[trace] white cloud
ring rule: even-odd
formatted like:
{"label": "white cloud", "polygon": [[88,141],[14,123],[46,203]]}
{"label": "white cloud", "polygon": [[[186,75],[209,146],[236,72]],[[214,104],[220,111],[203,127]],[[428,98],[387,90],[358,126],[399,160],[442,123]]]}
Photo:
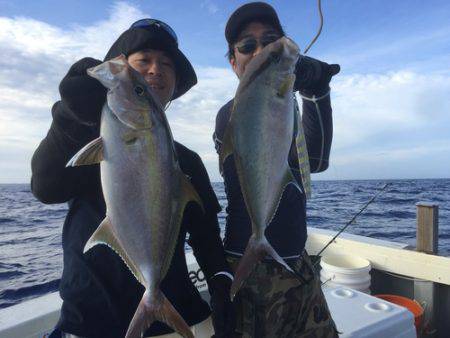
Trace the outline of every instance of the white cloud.
{"label": "white cloud", "polygon": [[[333,81],[332,101],[334,110],[334,136],[330,169],[315,178],[365,178],[419,176],[444,176],[442,166],[450,165],[446,159],[439,164],[434,159],[450,158],[449,153],[450,136],[448,132],[450,103],[450,74],[443,72],[423,74],[410,71],[398,70],[385,74],[339,74]],[[0,16],[0,52],[3,56],[0,60],[0,182],[28,182],[30,174],[29,165],[32,154],[39,141],[45,136],[51,121],[50,109],[54,101],[58,99],[58,83],[75,60],[85,56],[102,58],[113,41],[136,19],[151,16],[122,1],[111,6],[108,18],[85,27],[75,25],[68,29],[63,29],[32,19],[23,17],[9,18]],[[216,113],[234,94],[238,80],[229,68],[197,67],[199,82],[188,94],[173,102],[167,113],[175,138],[200,154],[204,161],[212,180],[220,180],[217,168],[217,159],[212,140]],[[433,157],[424,167],[423,156]]]}
{"label": "white cloud", "polygon": [[336,78],[333,83],[334,134],[330,170],[315,177],[325,179],[396,177],[448,177],[448,169],[450,165],[450,117],[449,113],[450,109],[450,76],[446,74],[421,74],[405,71],[399,71],[386,74],[344,75]]}
{"label": "white cloud", "polygon": [[33,151],[46,133],[51,121],[50,111],[53,103],[59,98],[58,89],[59,82],[73,62],[86,56],[102,59],[115,39],[136,20],[149,15],[124,2],[116,2],[109,9],[109,18],[86,27],[74,25],[66,30],[26,17],[0,17],[0,83],[0,182],[25,182],[29,180],[30,174],[29,165]]}
{"label": "white cloud", "polygon": [[179,99],[175,101],[168,111],[168,118],[173,130],[174,138],[197,152],[201,157],[213,181],[217,181],[221,180],[220,176],[218,172],[217,155],[214,148],[212,136],[215,126],[215,121],[216,115],[220,108],[233,97],[238,83],[236,76],[230,69],[214,68],[196,68],[199,79],[198,84],[185,95]]}
{"label": "white cloud", "polygon": [[450,26],[447,22],[437,29],[427,29],[423,28],[416,32],[399,36],[395,35],[395,31],[390,34],[386,35],[385,30],[375,31],[361,39],[361,35],[357,32],[357,36],[350,37],[343,48],[331,48],[327,55],[323,55],[323,59],[332,61],[341,65],[343,70],[359,70],[373,72],[388,70],[395,70],[399,68],[407,69],[415,71],[428,70],[443,70],[449,63],[448,52],[445,52],[450,41]]}
{"label": "white cloud", "polygon": [[4,45],[14,50],[24,57],[31,56],[51,57],[55,61],[70,63],[86,55],[102,59],[111,45],[121,32],[127,29],[132,22],[145,17],[149,17],[149,15],[140,11],[139,9],[124,2],[117,2],[110,7],[108,19],[96,22],[92,25],[86,27],[75,25],[69,30],[65,30],[34,19],[23,17],[8,18],[4,17],[0,17],[0,42]]}
{"label": "white cloud", "polygon": [[200,7],[202,8],[206,8],[210,14],[216,14],[219,10],[219,9],[218,5],[211,0],[205,0],[201,3]]}
{"label": "white cloud", "polygon": [[[111,45],[121,32],[128,28],[131,23],[140,18],[150,16],[123,2],[117,2],[110,7],[108,19],[94,23],[86,27],[75,25],[70,29],[65,30],[34,19],[23,17],[0,17],[0,52],[2,56],[0,60],[0,84],[2,92],[14,89],[26,95],[49,97],[53,100],[57,98],[58,83],[67,71],[70,65],[83,57],[89,56],[102,59]],[[11,98],[19,102],[23,102],[13,94]]]}
{"label": "white cloud", "polygon": [[450,117],[448,113],[450,106],[450,99],[447,95],[450,91],[450,77],[437,74],[426,75],[409,72],[400,71],[382,75],[375,74],[339,76],[333,82],[333,97],[335,137],[334,147],[340,149],[365,141],[376,134],[389,133],[394,137],[401,132],[409,130],[413,132],[418,128],[432,132],[432,126],[450,122]]}
{"label": "white cloud", "polygon": [[314,179],[370,179],[377,178],[381,179],[422,178],[438,178],[449,177],[450,159],[450,143],[448,139],[441,141],[430,141],[419,145],[415,145],[385,149],[386,145],[382,144],[371,149],[357,150],[352,149],[347,152],[332,152],[330,168],[326,172],[314,175]]}
{"label": "white cloud", "polygon": [[197,133],[208,135],[210,141],[212,138],[212,134],[214,127],[216,114],[222,105],[223,105],[234,96],[234,92],[237,85],[237,81],[236,77],[232,71],[227,69],[213,68],[198,68],[197,71],[199,78],[198,84],[184,96],[173,102],[168,111],[168,115],[176,135],[191,136],[193,142],[199,142],[194,138],[199,135]]}

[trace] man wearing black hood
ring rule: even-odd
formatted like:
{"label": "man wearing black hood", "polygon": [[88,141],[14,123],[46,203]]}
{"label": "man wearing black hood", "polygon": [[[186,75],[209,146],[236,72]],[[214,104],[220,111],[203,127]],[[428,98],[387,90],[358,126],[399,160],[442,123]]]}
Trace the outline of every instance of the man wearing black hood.
{"label": "man wearing black hood", "polygon": [[[44,203],[69,203],[69,209],[63,228],[62,240],[64,263],[60,287],[60,293],[63,303],[57,329],[66,337],[109,338],[123,338],[144,291],[143,287],[137,281],[119,257],[110,248],[100,245],[83,254],[84,245],[104,218],[106,209],[101,187],[99,165],[66,168],[67,161],[83,146],[99,136],[100,115],[106,96],[106,89],[96,80],[86,74],[88,68],[98,65],[101,61],[90,58],[84,58],[73,65],[59,86],[61,100],[55,103],[52,109],[53,122],[48,133],[35,152],[32,161],[32,173],[31,188],[34,195]],[[206,278],[210,290],[213,322],[217,337],[227,336],[226,328],[232,329],[229,294],[231,280],[220,237],[217,215],[221,208],[213,191],[206,171],[199,156],[179,143],[175,142],[181,168],[191,181],[202,200],[205,209],[204,213],[192,205],[188,205],[185,211],[178,240],[171,265],[161,285],[162,291],[180,314],[190,326],[205,322],[211,313],[207,303],[203,301],[188,275],[184,250],[186,234],[189,233],[189,243]],[[141,73],[164,105],[186,93],[198,81],[190,63],[179,49],[176,35],[170,27],[161,21],[150,19],[144,19],[136,22],[118,38],[106,55],[105,61],[124,54],[132,67]],[[161,322],[154,322],[144,336],[159,336],[173,331]]]}
{"label": "man wearing black hood", "polygon": [[[236,333],[238,337],[287,337],[316,337],[320,338],[337,337],[336,329],[320,287],[320,281],[315,275],[305,248],[307,235],[306,220],[306,196],[290,184],[285,189],[277,210],[266,230],[266,237],[277,253],[287,262],[300,278],[294,276],[278,263],[268,258],[258,264],[245,282],[235,299],[237,314]],[[332,137],[332,121],[329,83],[333,75],[339,73],[339,66],[325,63],[302,55],[296,65],[294,91],[299,91],[303,102],[303,114],[302,119],[311,172],[321,172],[327,169]],[[264,47],[285,35],[276,12],[269,4],[261,2],[253,2],[244,5],[235,10],[228,20],[225,30],[225,36],[228,43],[228,55],[230,64],[238,77],[242,77],[246,67],[254,57],[260,53]],[[228,202],[224,245],[229,263],[235,269],[244,253],[252,231],[251,221],[244,200],[233,156],[229,156],[223,163],[223,175]],[[216,150],[220,153],[225,132],[230,117],[233,104],[233,99],[221,108],[217,115],[214,137]],[[301,131],[295,131],[288,161],[292,172],[299,186],[303,188],[295,141],[296,134]],[[295,101],[295,115],[299,119],[299,109]]]}

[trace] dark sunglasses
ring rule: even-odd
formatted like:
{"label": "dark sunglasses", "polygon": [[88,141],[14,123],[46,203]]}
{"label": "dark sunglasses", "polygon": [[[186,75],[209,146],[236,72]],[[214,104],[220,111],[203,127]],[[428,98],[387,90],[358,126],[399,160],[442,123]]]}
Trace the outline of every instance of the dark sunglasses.
{"label": "dark sunglasses", "polygon": [[260,39],[252,38],[246,38],[242,40],[235,45],[235,48],[242,54],[251,54],[257,49],[258,45],[262,46],[263,48],[269,44],[276,41],[277,40],[282,37],[279,35],[266,35],[268,36],[264,36]]}
{"label": "dark sunglasses", "polygon": [[178,39],[176,34],[172,28],[170,26],[163,22],[155,19],[142,19],[133,23],[130,27],[131,28],[136,28],[141,27],[139,28],[153,27],[151,26],[157,27],[163,30],[171,36],[176,44],[178,45]]}

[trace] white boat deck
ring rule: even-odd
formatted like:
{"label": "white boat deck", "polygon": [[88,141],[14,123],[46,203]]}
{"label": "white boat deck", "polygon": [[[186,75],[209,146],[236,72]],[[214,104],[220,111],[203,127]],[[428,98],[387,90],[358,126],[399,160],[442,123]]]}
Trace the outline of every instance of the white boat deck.
{"label": "white boat deck", "polygon": [[0,338],[43,338],[52,331],[59,318],[60,310],[62,302],[58,292],[54,292],[31,300],[26,301],[16,305],[0,310]]}

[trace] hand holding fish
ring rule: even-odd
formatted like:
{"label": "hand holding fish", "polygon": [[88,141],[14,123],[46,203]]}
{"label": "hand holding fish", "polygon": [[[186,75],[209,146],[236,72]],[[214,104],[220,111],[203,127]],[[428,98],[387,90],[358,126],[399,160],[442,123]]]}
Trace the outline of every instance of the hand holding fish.
{"label": "hand holding fish", "polygon": [[333,76],[339,73],[341,67],[337,64],[329,64],[307,56],[301,55],[295,67],[296,81],[295,80],[294,88],[308,95],[324,95],[329,89],[329,84]]}
{"label": "hand holding fish", "polygon": [[101,61],[90,57],[86,57],[73,64],[66,75],[61,82],[59,88],[61,97],[68,106],[70,112],[72,112],[76,120],[84,124],[96,124],[100,122],[101,111],[106,98],[106,88],[96,79],[87,74],[87,69],[97,66],[102,63]]}

